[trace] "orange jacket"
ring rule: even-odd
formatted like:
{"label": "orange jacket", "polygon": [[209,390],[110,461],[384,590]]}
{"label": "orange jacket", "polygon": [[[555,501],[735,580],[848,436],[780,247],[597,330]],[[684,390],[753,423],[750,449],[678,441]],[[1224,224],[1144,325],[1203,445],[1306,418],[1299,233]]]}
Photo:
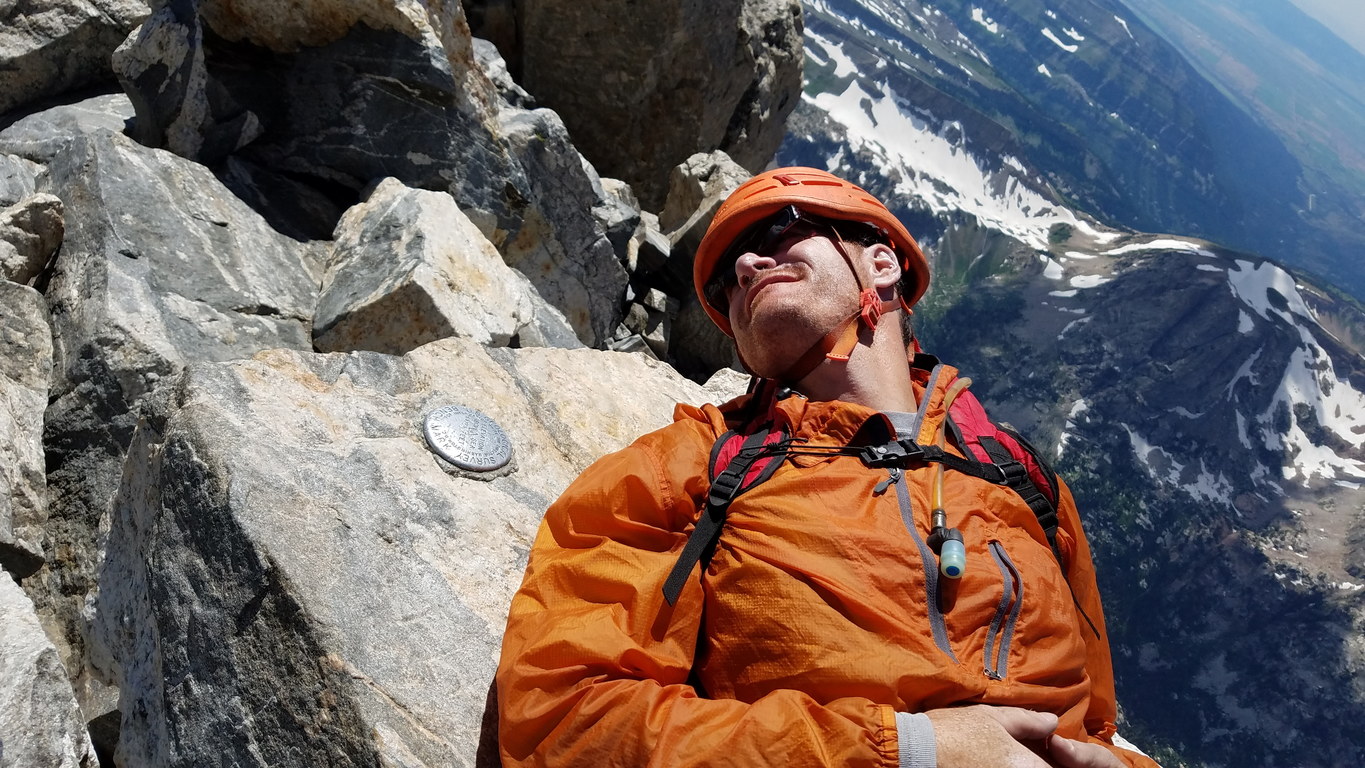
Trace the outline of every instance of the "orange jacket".
{"label": "orange jacket", "polygon": [[[932,600],[927,584],[937,561],[924,545],[930,529],[930,491],[935,465],[913,468],[878,494],[890,471],[866,467],[857,457],[794,457],[768,480],[732,502],[717,549],[704,574],[694,572],[675,607],[668,606],[660,591],[706,499],[709,451],[726,426],[722,410],[679,405],[674,423],[595,463],[548,509],[531,552],[524,581],[511,606],[497,679],[502,764],[560,766],[816,765],[896,767],[898,760],[894,714],[976,702],[1056,712],[1061,736],[1103,743],[1133,767],[1156,765],[1140,755],[1113,747],[1115,700],[1108,644],[1090,554],[1069,490],[1060,487],[1058,543],[1068,567],[1065,577],[1035,516],[1015,492],[950,470],[945,474],[945,509],[967,544],[967,571],[955,585],[941,579],[942,601]],[[791,398],[777,404],[796,436],[816,445],[845,445],[866,420],[883,417],[860,405]],[[944,417],[943,392],[955,372],[948,368],[926,407],[919,442],[932,444]]]}

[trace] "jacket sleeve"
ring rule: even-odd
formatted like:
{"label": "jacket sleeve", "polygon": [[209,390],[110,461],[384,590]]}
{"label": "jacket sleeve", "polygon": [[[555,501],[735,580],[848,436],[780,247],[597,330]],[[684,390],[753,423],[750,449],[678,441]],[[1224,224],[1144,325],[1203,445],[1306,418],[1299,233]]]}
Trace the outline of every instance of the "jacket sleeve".
{"label": "jacket sleeve", "polygon": [[894,712],[867,699],[850,698],[821,703],[796,690],[778,691],[752,702],[704,699],[689,682],[701,624],[705,594],[695,571],[674,607],[666,605],[661,587],[683,546],[706,488],[707,437],[693,424],[681,422],[641,438],[635,444],[594,464],[549,508],[536,536],[522,585],[511,605],[496,682],[499,711],[499,743],[503,766],[672,766],[785,764],[847,766],[896,766],[898,757]]}
{"label": "jacket sleeve", "polygon": [[1111,653],[1093,561],[1074,500],[1068,488],[1059,480],[1059,546],[1068,565],[1067,578],[1074,596],[1081,630],[1086,642],[1086,669],[1091,684],[1090,705],[1083,722],[1089,740],[1107,747],[1126,764],[1138,768],[1159,768],[1155,762],[1143,754],[1114,746],[1112,740],[1116,730],[1117,705]]}

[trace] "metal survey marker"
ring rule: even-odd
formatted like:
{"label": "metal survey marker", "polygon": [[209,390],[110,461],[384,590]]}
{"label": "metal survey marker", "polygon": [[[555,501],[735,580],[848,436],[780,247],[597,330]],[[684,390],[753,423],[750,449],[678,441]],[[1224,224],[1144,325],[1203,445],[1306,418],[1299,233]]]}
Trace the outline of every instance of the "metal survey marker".
{"label": "metal survey marker", "polygon": [[424,429],[427,443],[434,452],[456,466],[467,470],[483,472],[497,469],[507,464],[512,455],[512,446],[508,437],[498,424],[482,412],[461,405],[449,405],[437,409],[426,415]]}

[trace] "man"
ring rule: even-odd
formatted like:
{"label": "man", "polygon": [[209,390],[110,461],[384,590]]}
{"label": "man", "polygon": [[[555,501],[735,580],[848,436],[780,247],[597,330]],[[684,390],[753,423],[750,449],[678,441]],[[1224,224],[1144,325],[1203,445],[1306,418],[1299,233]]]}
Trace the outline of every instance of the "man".
{"label": "man", "polygon": [[[593,464],[547,512],[510,614],[497,678],[503,765],[594,766],[1056,766],[1082,768],[1155,765],[1147,757],[1111,745],[1115,708],[1109,652],[1088,548],[1066,486],[1049,487],[1055,506],[1026,501],[1022,485],[1007,486],[965,450],[973,434],[960,426],[966,380],[929,358],[927,370],[910,365],[900,319],[928,288],[928,265],[913,238],[879,201],[854,185],[816,169],[785,168],[758,175],[737,189],[719,209],[695,257],[694,282],[710,316],[734,340],[746,368],[769,384],[721,408],[678,406],[674,423]],[[722,471],[715,456],[767,455],[769,474],[725,503],[715,501],[710,475]],[[750,454],[729,448],[728,429],[749,436]],[[879,460],[898,445],[915,453],[900,461]],[[1051,529],[1041,523],[1043,507],[1057,512]]]}

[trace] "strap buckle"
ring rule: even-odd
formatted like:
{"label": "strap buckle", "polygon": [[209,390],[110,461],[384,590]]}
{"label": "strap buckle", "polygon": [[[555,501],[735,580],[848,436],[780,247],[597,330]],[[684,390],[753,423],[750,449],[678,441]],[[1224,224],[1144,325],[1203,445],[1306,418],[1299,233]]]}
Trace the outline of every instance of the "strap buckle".
{"label": "strap buckle", "polygon": [[899,440],[880,445],[863,447],[858,454],[865,465],[876,468],[893,467],[903,467],[912,462],[925,460],[926,450],[923,446],[912,440]]}

